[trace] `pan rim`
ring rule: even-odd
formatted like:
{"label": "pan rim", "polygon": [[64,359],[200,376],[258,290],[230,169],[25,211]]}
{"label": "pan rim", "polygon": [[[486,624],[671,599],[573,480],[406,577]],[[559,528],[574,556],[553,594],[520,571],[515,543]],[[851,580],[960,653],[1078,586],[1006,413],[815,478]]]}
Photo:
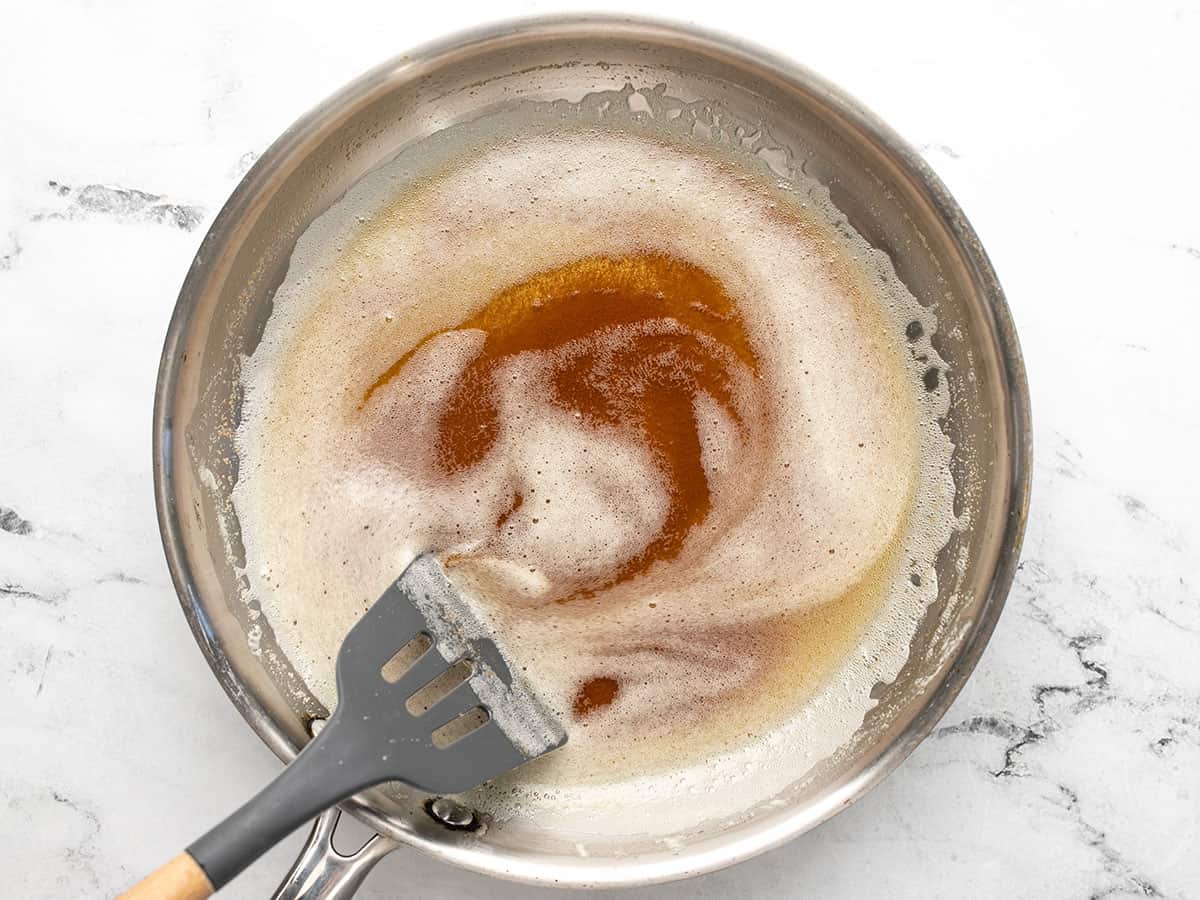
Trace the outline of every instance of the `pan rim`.
{"label": "pan rim", "polygon": [[373,68],[313,108],[287,129],[256,162],[216,216],[183,283],[164,341],[154,399],[152,464],[157,515],[168,568],[186,618],[208,663],[228,696],[260,738],[285,762],[297,753],[295,744],[238,677],[213,628],[197,590],[185,548],[175,494],[172,414],[182,366],[178,351],[188,333],[195,308],[212,275],[211,260],[230,250],[229,229],[259,197],[259,185],[302,143],[350,107],[437,69],[440,61],[467,47],[514,40],[567,39],[596,35],[668,40],[700,54],[716,54],[770,75],[789,89],[814,95],[880,147],[930,204],[953,239],[993,320],[999,360],[1006,382],[1008,434],[1009,490],[1001,548],[976,622],[928,688],[922,709],[852,777],[828,790],[816,803],[792,807],[761,822],[724,832],[677,853],[667,851],[623,860],[618,866],[607,860],[532,859],[493,849],[486,853],[405,830],[359,797],[342,807],[387,835],[465,869],[526,883],[567,887],[614,887],[663,882],[714,871],[767,851],[818,825],[880,783],[928,735],[956,697],[978,661],[994,629],[1016,571],[1029,503],[1032,453],[1031,413],[1024,365],[1013,320],[995,272],[972,227],[941,181],[909,145],[859,102],[805,67],[731,35],[659,19],[620,15],[557,15],[508,20],[467,30],[427,44]]}

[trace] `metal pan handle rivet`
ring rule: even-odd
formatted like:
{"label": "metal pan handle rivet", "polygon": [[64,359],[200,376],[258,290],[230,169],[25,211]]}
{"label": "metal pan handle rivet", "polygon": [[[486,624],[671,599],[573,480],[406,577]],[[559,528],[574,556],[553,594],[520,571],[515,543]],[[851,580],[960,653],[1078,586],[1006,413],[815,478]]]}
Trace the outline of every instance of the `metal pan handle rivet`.
{"label": "metal pan handle rivet", "polygon": [[445,797],[431,798],[425,804],[425,808],[428,814],[436,821],[452,830],[459,831],[475,831],[480,828],[481,823],[474,811],[455,802]]}

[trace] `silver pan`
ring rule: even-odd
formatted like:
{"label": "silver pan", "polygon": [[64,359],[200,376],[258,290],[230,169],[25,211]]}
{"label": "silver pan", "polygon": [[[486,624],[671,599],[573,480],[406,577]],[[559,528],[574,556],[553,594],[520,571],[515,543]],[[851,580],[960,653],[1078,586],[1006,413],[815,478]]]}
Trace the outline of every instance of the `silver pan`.
{"label": "silver pan", "polygon": [[857,231],[891,256],[899,277],[940,322],[934,345],[950,365],[951,408],[943,426],[957,447],[952,464],[965,524],[938,559],[939,595],[914,640],[909,661],[893,684],[876,686],[879,701],[845,751],[787,789],[772,803],[726,823],[699,822],[685,834],[630,836],[594,846],[586,859],[554,835],[516,826],[453,831],[424,809],[425,796],[368,791],[343,806],[384,836],[351,865],[333,855],[320,827],[286,895],[345,895],[373,860],[395,843],[409,845],[465,869],[524,882],[560,886],[621,886],[665,881],[718,869],[765,851],[811,828],[855,800],[896,767],[931,730],[967,679],[994,628],[1015,570],[1027,508],[1031,445],[1027,386],[1016,335],[998,281],[973,231],[946,189],[909,146],[851,97],[791,62],[723,36],[639,19],[586,17],[526,20],[463,34],[403,55],[361,77],[294,124],[257,162],[217,217],[187,276],[166,337],[155,399],[153,448],[157,506],[166,555],[184,613],[219,682],[252,728],[286,762],[308,738],[312,721],[326,715],[279,651],[269,627],[242,600],[240,536],[228,495],[238,470],[230,439],[240,414],[239,364],[255,348],[297,237],[354,182],[409,143],[515,99],[576,99],[592,91],[661,85],[672,98],[710,101],[748,121],[762,122],[807,174],[822,181]]}

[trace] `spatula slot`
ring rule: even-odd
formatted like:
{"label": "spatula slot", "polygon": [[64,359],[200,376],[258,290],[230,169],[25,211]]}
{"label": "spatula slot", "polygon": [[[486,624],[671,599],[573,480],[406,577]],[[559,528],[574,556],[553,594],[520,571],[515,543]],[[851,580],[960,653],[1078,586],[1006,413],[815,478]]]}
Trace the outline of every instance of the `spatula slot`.
{"label": "spatula slot", "polygon": [[399,681],[415,662],[423,656],[432,646],[432,639],[429,634],[422,632],[416,635],[395,653],[380,669],[381,676],[388,682],[393,684]]}
{"label": "spatula slot", "polygon": [[445,749],[463,739],[487,723],[490,718],[489,712],[482,707],[475,707],[448,722],[432,732],[431,737],[433,744],[439,749]]}
{"label": "spatula slot", "polygon": [[459,685],[473,674],[473,662],[463,658],[411,695],[406,702],[406,707],[410,715],[419,716],[427,712]]}

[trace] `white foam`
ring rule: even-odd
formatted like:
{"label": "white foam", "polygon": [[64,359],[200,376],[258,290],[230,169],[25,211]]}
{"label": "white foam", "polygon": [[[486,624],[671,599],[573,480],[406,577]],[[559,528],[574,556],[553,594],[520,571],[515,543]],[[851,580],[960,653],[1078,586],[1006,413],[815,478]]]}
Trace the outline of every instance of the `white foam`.
{"label": "white foam", "polygon": [[[535,818],[546,828],[587,820],[592,830],[667,833],[765,801],[846,742],[871,706],[870,688],[898,672],[923,608],[937,592],[931,565],[953,525],[948,441],[934,423],[947,404],[945,389],[923,391],[919,366],[904,349],[904,325],[919,318],[928,334],[936,325],[896,280],[885,257],[832,225],[841,217],[809,185],[783,192],[731,159],[615,131],[566,131],[500,144],[416,183],[385,167],[362,181],[301,239],[259,348],[243,369],[246,398],[238,439],[241,473],[234,495],[246,552],[246,577],[289,660],[323,703],[335,701],[333,659],[345,631],[416,553],[429,548],[472,555],[472,584],[500,588],[509,602],[487,608],[497,638],[568,727],[568,746],[473,799],[497,815]],[[705,268],[734,296],[765,369],[760,384],[739,373],[737,397],[762,414],[746,439],[715,400],[701,396],[695,406],[713,509],[676,557],[594,603],[550,604],[554,584],[583,571],[602,575],[636,553],[657,533],[670,501],[648,449],[619,431],[597,430],[549,401],[537,353],[514,358],[499,383],[499,431],[495,446],[477,466],[439,480],[423,475],[443,400],[482,339],[479,332],[454,332],[431,341],[361,410],[363,393],[393,362],[429,335],[465,320],[501,289],[583,256],[664,253]],[[856,593],[873,611],[853,649],[801,690],[764,625]],[[569,714],[579,683],[592,675],[619,675],[619,702],[579,724]],[[526,499],[497,532],[496,522],[511,506],[515,485]],[[765,701],[746,701],[748,685]]]}

